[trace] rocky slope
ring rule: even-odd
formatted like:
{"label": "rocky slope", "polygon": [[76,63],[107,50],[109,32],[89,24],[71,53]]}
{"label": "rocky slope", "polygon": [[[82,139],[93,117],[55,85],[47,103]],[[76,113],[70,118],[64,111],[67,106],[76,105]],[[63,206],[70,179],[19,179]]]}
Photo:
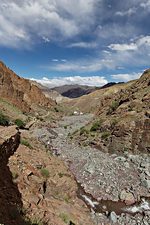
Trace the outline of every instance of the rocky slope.
{"label": "rocky slope", "polygon": [[78,188],[73,176],[61,160],[51,155],[49,151],[50,147],[47,143],[47,147],[44,142],[40,142],[40,138],[35,135],[34,134],[39,132],[43,138],[46,136],[45,132],[50,130],[51,124],[43,123],[38,123],[39,131],[36,123],[30,131],[22,131],[21,138],[27,141],[21,141],[21,144],[13,156],[9,159],[9,166],[12,173],[17,175],[15,178],[15,183],[17,184],[19,192],[21,193],[24,212],[26,216],[32,221],[32,224],[37,224],[58,225],[73,224],[78,225],[83,224],[92,225],[93,223],[90,217],[89,211],[83,201],[80,200],[77,196],[77,190]]}
{"label": "rocky slope", "polygon": [[[34,137],[27,131],[22,131],[22,134],[16,130],[16,126],[11,126],[9,127],[0,127],[0,157],[1,161],[0,172],[0,190],[1,188],[0,197],[0,223],[8,225],[37,225],[41,224],[54,225],[59,225],[72,224],[79,225],[83,224],[92,225],[93,223],[88,210],[84,202],[77,197],[77,192],[78,188],[73,176],[69,171],[62,161],[55,157],[50,155],[46,150],[43,144],[40,144],[39,140]],[[20,144],[20,134],[21,136],[21,144]],[[32,146],[28,143],[31,142]]]}
{"label": "rocky slope", "polygon": [[11,70],[5,66],[3,62],[0,62],[0,98],[7,100],[7,101],[12,103],[23,111],[27,112],[31,111],[34,107],[34,106],[38,105],[38,106],[50,108],[55,105],[54,101],[50,99],[45,97],[45,96],[37,86],[31,84],[27,79],[21,78],[18,76]]}
{"label": "rocky slope", "polygon": [[140,79],[132,82],[127,86],[126,85],[115,93],[105,93],[96,101],[99,101],[99,105],[96,110],[96,115],[94,118],[92,123],[87,126],[86,130],[82,136],[81,134],[81,140],[84,139],[84,144],[90,144],[94,145],[102,151],[114,153],[118,152],[122,153],[125,151],[130,151],[135,153],[142,152],[149,153],[150,149],[150,70],[146,70]]}
{"label": "rocky slope", "polygon": [[150,186],[150,158],[148,154],[134,155],[127,152],[125,154],[121,155],[105,153],[93,147],[80,145],[78,142],[72,139],[77,130],[83,131],[82,127],[92,120],[92,115],[88,114],[86,115],[70,116],[62,118],[64,119],[58,122],[56,127],[53,128],[48,131],[45,130],[45,137],[42,137],[42,131],[38,130],[33,130],[33,134],[37,136],[44,143],[49,143],[53,146],[52,153],[66,162],[69,168],[74,175],[78,183],[78,195],[87,205],[93,213],[93,225],[112,224],[123,224],[134,225],[138,224],[142,225],[150,223],[150,192],[149,194]]}
{"label": "rocky slope", "polygon": [[22,204],[21,194],[18,189],[17,185],[13,182],[13,176],[8,165],[7,166],[10,156],[14,154],[18,147],[20,142],[20,133],[16,131],[18,130],[13,126],[8,128],[0,127],[0,159],[1,163],[0,168],[0,207],[0,223],[3,224],[13,225],[14,224],[24,224],[23,217],[22,219],[21,213],[20,215],[22,209],[23,203]]}
{"label": "rocky slope", "polygon": [[121,84],[115,84],[109,87],[102,88],[91,93],[87,95],[85,95],[75,99],[71,99],[64,102],[63,103],[63,104],[67,109],[69,113],[70,114],[74,112],[75,111],[79,111],[85,113],[95,113],[98,109],[100,105],[101,101],[103,101],[104,98],[111,97],[121,90],[125,89],[133,83],[134,82],[127,82],[129,83]]}
{"label": "rocky slope", "polygon": [[63,102],[69,99],[63,96],[58,92],[45,86],[41,85],[42,84],[35,82],[37,81],[30,80],[30,83],[36,86],[40,89],[41,89],[44,94],[46,97],[51,99],[57,102],[58,103]]}

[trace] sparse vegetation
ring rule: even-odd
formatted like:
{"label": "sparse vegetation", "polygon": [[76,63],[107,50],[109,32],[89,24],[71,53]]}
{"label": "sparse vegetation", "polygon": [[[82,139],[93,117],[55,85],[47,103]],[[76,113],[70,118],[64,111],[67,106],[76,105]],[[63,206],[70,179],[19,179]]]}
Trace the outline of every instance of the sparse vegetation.
{"label": "sparse vegetation", "polygon": [[31,149],[32,149],[32,147],[30,143],[25,139],[21,139],[20,143],[25,146]]}
{"label": "sparse vegetation", "polygon": [[117,125],[118,121],[115,117],[111,122],[111,127],[115,127],[113,126]]}
{"label": "sparse vegetation", "polygon": [[20,119],[16,119],[15,122],[16,125],[21,129],[23,129],[25,127],[25,123]]}
{"label": "sparse vegetation", "polygon": [[68,224],[69,223],[69,219],[67,214],[63,213],[60,213],[59,217],[61,218],[64,223]]}
{"label": "sparse vegetation", "polygon": [[94,132],[100,129],[102,124],[102,120],[97,120],[99,121],[95,121],[90,130],[92,132]]}
{"label": "sparse vegetation", "polygon": [[61,179],[64,175],[63,173],[59,172],[58,175]]}
{"label": "sparse vegetation", "polygon": [[10,119],[1,112],[0,113],[0,125],[3,126],[8,126],[10,121],[8,120]]}
{"label": "sparse vegetation", "polygon": [[14,179],[15,181],[18,177],[19,176],[17,172],[12,172],[13,181]]}
{"label": "sparse vegetation", "polygon": [[58,107],[54,107],[55,112],[59,112],[59,111]]}
{"label": "sparse vegetation", "polygon": [[81,127],[80,130],[80,135],[87,134],[90,132],[84,127]]}
{"label": "sparse vegetation", "polygon": [[108,113],[106,114],[110,114],[116,110],[119,106],[119,102],[116,100],[114,101],[113,101],[109,108]]}
{"label": "sparse vegetation", "polygon": [[108,131],[106,131],[102,133],[101,138],[105,140],[112,134]]}
{"label": "sparse vegetation", "polygon": [[134,110],[133,109],[131,106],[131,105],[128,106],[128,110],[129,112]]}
{"label": "sparse vegetation", "polygon": [[49,175],[49,171],[45,168],[42,168],[41,170],[41,174],[44,178],[48,178],[50,174]]}
{"label": "sparse vegetation", "polygon": [[33,218],[30,223],[32,225],[44,225],[44,224],[40,219],[34,218]]}

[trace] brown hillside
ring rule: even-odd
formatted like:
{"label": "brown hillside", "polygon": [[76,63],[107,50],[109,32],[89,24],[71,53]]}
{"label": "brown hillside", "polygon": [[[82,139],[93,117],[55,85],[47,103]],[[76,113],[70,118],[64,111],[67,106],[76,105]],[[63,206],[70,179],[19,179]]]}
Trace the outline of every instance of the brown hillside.
{"label": "brown hillside", "polygon": [[[127,84],[115,93],[111,92],[110,95],[108,91],[102,94],[102,96],[97,99],[97,103],[96,114],[93,121],[86,129],[90,129],[89,133],[85,139],[86,144],[90,144],[95,145],[100,149],[104,151],[113,153],[118,152],[131,151],[135,153],[140,152],[150,152],[150,70],[146,70],[140,78],[140,79],[130,82],[128,86]],[[112,87],[109,89],[110,91]]]}
{"label": "brown hillside", "polygon": [[28,111],[32,110],[34,105],[42,106],[50,108],[52,106],[56,104],[53,100],[46,98],[46,97],[38,87],[30,83],[27,79],[21,78],[18,76],[11,70],[5,66],[3,62],[0,62],[0,98],[2,98],[12,103],[23,111],[26,112],[30,112]]}

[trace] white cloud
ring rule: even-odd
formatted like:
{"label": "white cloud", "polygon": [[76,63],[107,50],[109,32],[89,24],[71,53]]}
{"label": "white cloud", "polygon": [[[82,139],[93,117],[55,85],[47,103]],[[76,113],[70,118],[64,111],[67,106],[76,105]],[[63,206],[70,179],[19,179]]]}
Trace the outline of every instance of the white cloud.
{"label": "white cloud", "polygon": [[41,79],[37,79],[31,78],[31,80],[33,80],[37,82],[42,84],[44,86],[51,88],[64,85],[68,85],[77,84],[81,85],[96,86],[102,86],[108,83],[108,82],[105,77],[95,76],[89,76],[85,77],[79,76],[72,76],[68,77],[61,77],[50,79],[44,77]]}
{"label": "white cloud", "polygon": [[133,8],[129,8],[128,10],[124,11],[117,11],[115,14],[118,16],[131,16],[136,13],[136,9],[137,10],[134,6]]}
{"label": "white cloud", "polygon": [[67,46],[70,48],[76,48],[74,47],[83,48],[95,48],[99,45],[95,42],[76,42],[78,43],[73,43]]}
{"label": "white cloud", "polygon": [[3,2],[0,6],[0,45],[12,46],[13,47],[18,45],[18,43],[23,42],[29,43],[31,44],[34,39],[34,36],[38,36],[42,38],[46,42],[59,40],[59,41],[67,39],[83,33],[89,29],[93,23],[95,14],[95,0],[75,0],[54,0],[26,0],[22,1],[14,0],[3,0]]}
{"label": "white cloud", "polygon": [[110,49],[117,51],[125,51],[132,50],[136,50],[137,48],[136,44],[132,43],[130,44],[112,44],[108,46]]}
{"label": "white cloud", "polygon": [[137,44],[139,47],[145,45],[146,46],[150,46],[150,36],[144,36],[142,37],[137,40]]}
{"label": "white cloud", "polygon": [[60,60],[56,59],[52,59],[52,62],[58,62]]}
{"label": "white cloud", "polygon": [[147,1],[140,4],[140,6],[144,8],[145,9],[150,7],[150,0],[147,0]]}
{"label": "white cloud", "polygon": [[44,36],[42,37],[45,43],[49,43],[50,41],[51,40],[47,37]]}
{"label": "white cloud", "polygon": [[110,44],[108,47],[109,49],[117,51],[133,51],[137,50],[141,47],[148,46],[149,48],[150,44],[150,36],[142,36],[144,37],[140,37],[133,43],[134,42],[130,43],[126,44],[127,43],[123,44],[125,43],[121,44]]}
{"label": "white cloud", "polygon": [[140,77],[141,75],[141,73],[133,73],[131,74],[119,74],[111,75],[111,76],[114,80],[127,82],[128,81],[136,79]]}
{"label": "white cloud", "polygon": [[61,59],[62,62],[67,62],[67,60],[65,59]]}
{"label": "white cloud", "polygon": [[93,72],[98,71],[104,68],[113,68],[113,61],[110,57],[110,59],[102,59],[98,57],[99,58],[91,59],[93,58],[88,59],[84,59],[84,60],[79,59],[74,61],[66,61],[64,64],[64,61],[54,61],[57,63],[46,66],[41,66],[45,69],[49,69],[47,70],[53,71],[66,72],[64,71],[71,72]]}

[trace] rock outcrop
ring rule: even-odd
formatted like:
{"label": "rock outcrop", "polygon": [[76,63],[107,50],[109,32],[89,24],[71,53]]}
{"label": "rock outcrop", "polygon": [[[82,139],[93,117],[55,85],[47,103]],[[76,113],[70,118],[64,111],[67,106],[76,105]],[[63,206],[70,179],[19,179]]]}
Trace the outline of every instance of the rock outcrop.
{"label": "rock outcrop", "polygon": [[13,176],[8,166],[9,157],[14,154],[18,147],[20,142],[20,133],[16,130],[14,126],[8,128],[0,127],[0,179],[0,224],[4,224],[11,225],[16,224],[14,225],[24,224],[23,218],[22,218],[21,214],[22,208],[22,204],[21,195],[16,184],[13,181]]}
{"label": "rock outcrop", "polygon": [[42,92],[37,86],[30,83],[28,79],[21,78],[18,76],[11,70],[5,66],[3,62],[0,62],[0,98],[5,99],[9,102],[13,103],[16,106],[25,112],[28,112],[32,110],[34,105],[38,105],[38,106],[50,108],[55,105],[55,101],[52,100],[46,97]]}
{"label": "rock outcrop", "polygon": [[[129,88],[122,90],[118,93],[112,98],[103,103],[106,107],[99,109],[98,113],[98,117],[104,116],[105,121],[104,124],[105,129],[102,131],[105,132],[110,131],[110,136],[102,141],[108,146],[108,150],[113,152],[118,151],[131,151],[135,153],[142,152],[150,152],[150,120],[149,116],[150,102],[150,70],[146,70],[143,74],[140,79],[134,82]],[[107,106],[106,102],[108,101],[109,103]],[[105,108],[105,113],[104,111]]]}

